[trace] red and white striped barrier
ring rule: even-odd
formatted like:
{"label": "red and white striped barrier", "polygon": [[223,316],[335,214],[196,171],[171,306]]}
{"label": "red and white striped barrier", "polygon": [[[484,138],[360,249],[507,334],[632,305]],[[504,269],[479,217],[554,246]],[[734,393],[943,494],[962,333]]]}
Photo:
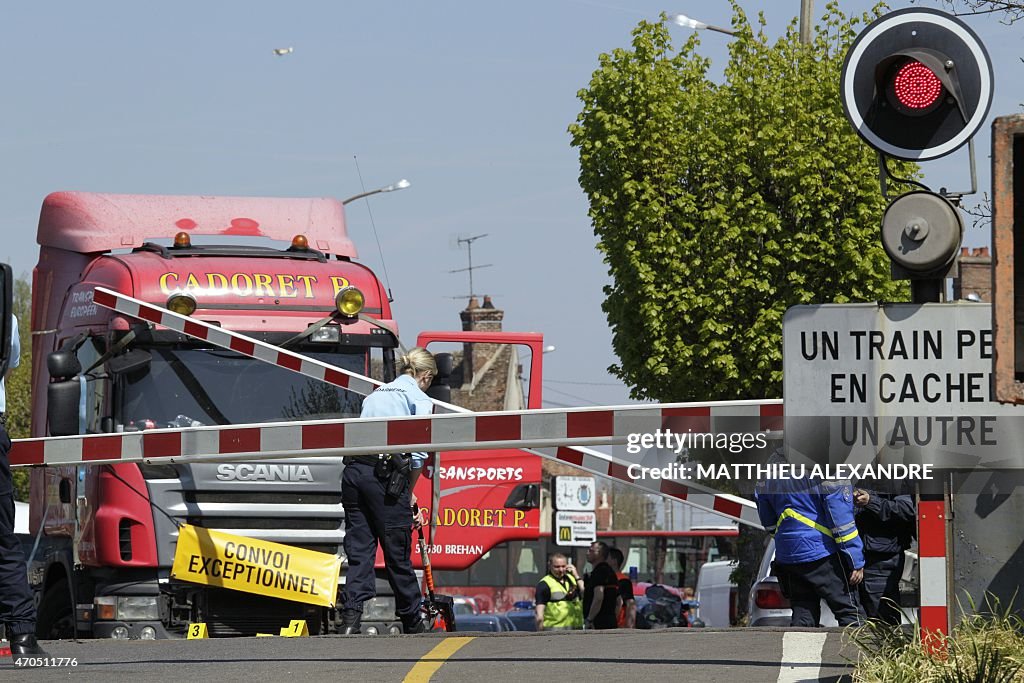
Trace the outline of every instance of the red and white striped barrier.
{"label": "red and white striped barrier", "polygon": [[[366,395],[382,383],[353,372],[327,364],[165,309],[98,286],[92,299],[95,303],[132,317],[157,324],[218,346],[291,371]],[[651,492],[670,496],[711,512],[716,512],[746,524],[761,527],[754,503],[743,498],[721,493],[709,487],[691,482],[684,483],[667,479],[634,481],[627,474],[629,463],[615,463],[606,455],[588,448],[564,447],[544,451],[526,449],[538,456],[571,463],[584,470],[630,483]],[[779,430],[782,411],[781,401],[761,402],[729,402],[729,417],[736,417],[736,410],[745,410],[748,414],[759,418],[759,429]],[[711,431],[713,414],[708,404],[688,404],[687,408],[671,416],[691,421],[694,431]],[[433,400],[436,407],[442,412],[473,414],[469,409]],[[666,425],[655,420],[648,423],[651,432]],[[385,452],[380,446],[371,452]],[[563,439],[558,445],[570,443]],[[476,448],[486,447],[477,443]]]}
{"label": "red and white striped barrier", "polygon": [[923,640],[933,650],[944,650],[944,643],[931,635],[939,636],[949,634],[949,622],[947,568],[948,557],[946,531],[947,521],[945,497],[942,493],[928,493],[922,492],[918,503],[918,561],[920,592],[920,625]]}
{"label": "red and white striped barrier", "polygon": [[[640,454],[634,460],[593,451],[568,448],[567,444],[610,445],[624,444],[632,433],[652,431],[680,419],[711,425],[726,417],[733,426],[728,429],[756,431],[766,415],[781,412],[781,402],[742,402],[691,404],[639,405],[605,408],[578,408],[281,423],[244,426],[234,425],[15,440],[9,455],[11,466],[178,462],[281,459],[314,455],[349,456],[391,452],[555,448],[551,451],[532,451],[543,457],[570,463],[589,472],[613,478],[720,513],[748,524],[759,525],[754,504],[741,498],[714,493],[711,489],[679,480],[633,480],[628,473],[630,465],[639,464]],[[737,426],[737,410],[750,416]]]}
{"label": "red and white striped barrier", "polygon": [[[532,410],[272,423],[253,425],[228,425],[16,440],[8,458],[13,466],[38,465],[102,464],[164,460],[179,462],[232,458],[264,459],[314,454],[342,456],[418,451],[539,448],[571,444],[592,445],[625,445],[630,434],[644,430],[645,423],[661,425],[679,415],[736,418],[736,408],[759,408],[764,404],[746,401],[696,404],[672,404]],[[587,453],[570,450],[553,456],[585,468],[599,468],[597,461],[612,463],[612,456],[597,452]],[[635,463],[628,461],[616,463],[623,468]]]}

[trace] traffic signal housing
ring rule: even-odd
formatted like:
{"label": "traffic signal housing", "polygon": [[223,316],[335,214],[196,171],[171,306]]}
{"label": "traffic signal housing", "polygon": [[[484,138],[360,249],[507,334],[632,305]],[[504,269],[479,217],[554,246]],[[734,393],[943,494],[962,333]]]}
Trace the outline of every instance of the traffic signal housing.
{"label": "traffic signal housing", "polygon": [[987,51],[978,37],[966,24],[946,13],[926,8],[908,8],[884,15],[868,26],[856,39],[846,55],[841,78],[841,95],[845,112],[853,128],[871,147],[888,156],[909,161],[925,161],[949,154],[968,142],[984,122],[991,103],[993,87],[993,71]]}

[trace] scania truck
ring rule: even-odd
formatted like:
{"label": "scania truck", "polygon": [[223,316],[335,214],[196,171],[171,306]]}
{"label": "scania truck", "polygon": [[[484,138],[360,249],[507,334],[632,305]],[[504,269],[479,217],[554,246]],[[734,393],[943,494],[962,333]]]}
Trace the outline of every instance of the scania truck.
{"label": "scania truck", "polygon": [[[32,281],[33,437],[110,433],[152,429],[359,417],[362,396],[120,314],[93,303],[94,288],[100,286],[385,382],[393,378],[399,339],[387,292],[371,270],[358,262],[356,248],[346,232],[343,202],[329,199],[125,195],[57,191],[44,199],[38,228],[39,258]],[[344,514],[340,494],[342,460],[313,457],[287,460],[189,464],[129,464],[32,468],[29,531],[40,539],[29,567],[30,581],[40,594],[38,629],[40,637],[180,638],[190,623],[203,622],[213,637],[273,632],[293,619],[305,619],[312,633],[331,632],[339,610],[181,582],[169,577],[180,523],[343,555]],[[502,474],[488,477],[494,461],[468,452],[444,455],[417,487],[419,500],[441,502],[430,518],[439,521],[430,544],[436,569],[463,569],[501,541],[538,538],[540,465],[535,455],[511,454],[502,463]],[[378,632],[394,629],[393,615],[380,608]]]}

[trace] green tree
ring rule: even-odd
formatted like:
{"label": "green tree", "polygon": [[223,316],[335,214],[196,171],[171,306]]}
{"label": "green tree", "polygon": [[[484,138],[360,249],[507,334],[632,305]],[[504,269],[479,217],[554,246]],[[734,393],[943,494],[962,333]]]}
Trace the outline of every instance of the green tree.
{"label": "green tree", "polygon": [[[7,429],[11,438],[25,438],[30,436],[31,424],[31,377],[32,373],[31,318],[31,286],[27,277],[21,276],[15,282],[13,298],[14,312],[18,319],[21,349],[20,366],[14,370],[6,381],[6,399]],[[13,473],[16,500],[28,501],[29,474],[26,468],[17,468]]]}
{"label": "green tree", "polygon": [[[781,319],[787,308],[797,304],[906,299],[906,286],[890,281],[889,264],[877,235],[885,203],[878,184],[876,155],[853,133],[844,116],[839,95],[839,76],[846,49],[856,34],[855,23],[830,4],[811,45],[800,45],[795,21],[774,45],[769,44],[763,24],[755,34],[738,4],[733,2],[735,38],[731,40],[722,84],[710,80],[710,61],[699,55],[696,33],[675,54],[665,24],[641,22],[633,32],[632,48],[601,55],[589,87],[578,92],[584,108],[569,131],[580,158],[580,183],[588,197],[594,230],[612,278],[603,307],[613,331],[613,347],[620,361],[609,370],[632,387],[633,398],[666,401],[780,397],[781,393]],[[898,176],[913,176],[917,168],[901,163],[892,166]]]}

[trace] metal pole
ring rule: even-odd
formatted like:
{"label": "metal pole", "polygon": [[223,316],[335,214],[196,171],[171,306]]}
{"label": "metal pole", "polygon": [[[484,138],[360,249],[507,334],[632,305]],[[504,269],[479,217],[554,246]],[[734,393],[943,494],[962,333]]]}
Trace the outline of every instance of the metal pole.
{"label": "metal pole", "polygon": [[469,265],[468,269],[469,273],[470,296],[471,300],[475,293],[473,284],[473,280],[472,247],[472,240],[467,240],[468,256],[468,261]]}
{"label": "metal pole", "polygon": [[800,42],[805,45],[811,43],[811,32],[813,8],[813,0],[801,0],[801,4],[799,28],[799,34]]}

